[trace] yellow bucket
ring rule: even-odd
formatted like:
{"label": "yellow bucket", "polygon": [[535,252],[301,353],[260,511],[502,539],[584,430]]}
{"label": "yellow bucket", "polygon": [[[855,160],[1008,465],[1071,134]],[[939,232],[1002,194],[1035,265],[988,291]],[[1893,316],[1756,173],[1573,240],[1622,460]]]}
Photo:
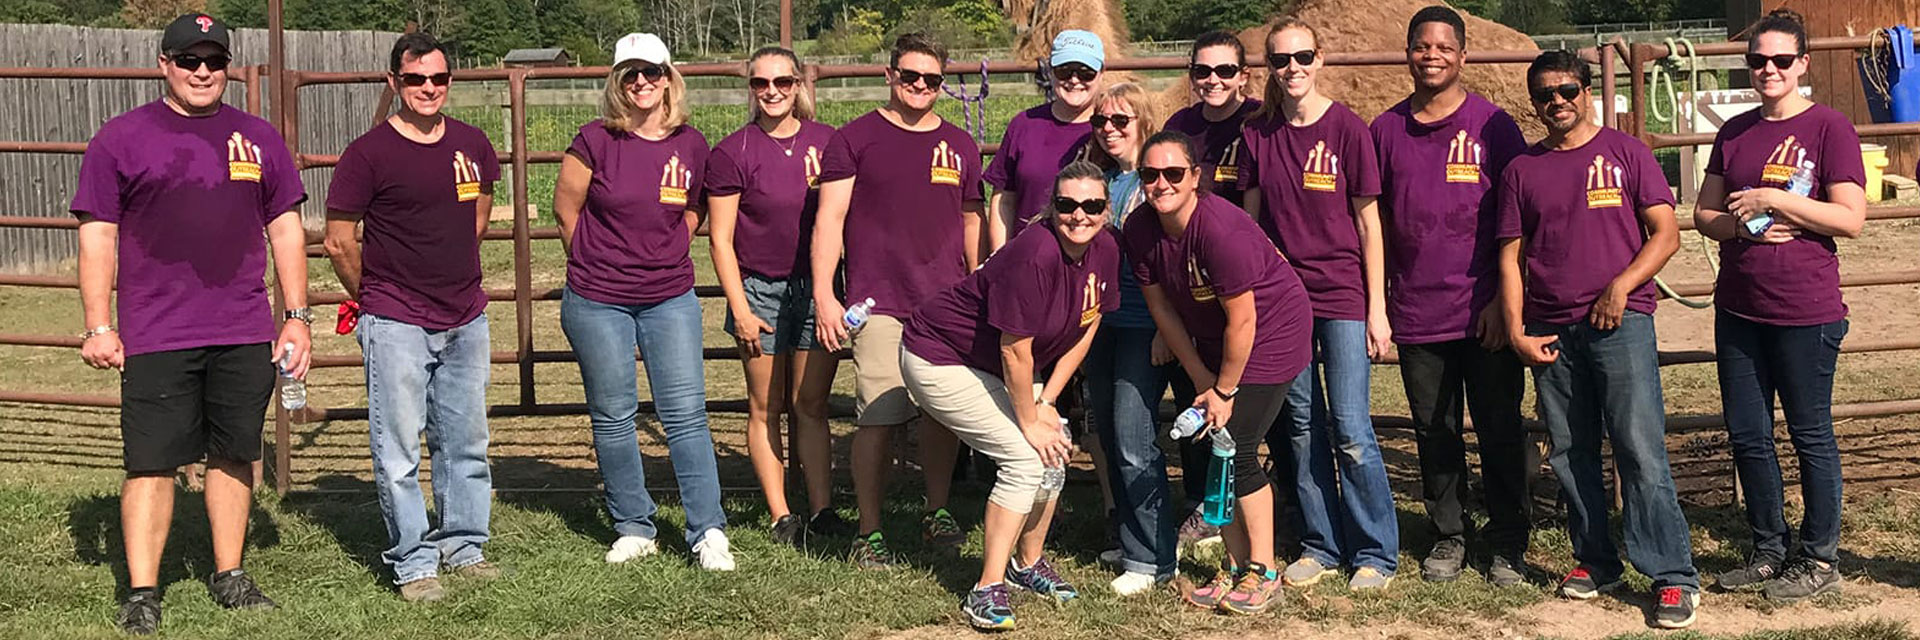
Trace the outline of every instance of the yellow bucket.
{"label": "yellow bucket", "polygon": [[1884,145],[1863,143],[1861,149],[1866,171],[1866,181],[1865,188],[1867,200],[1871,202],[1877,202],[1883,200],[1883,177],[1885,169],[1888,163],[1887,150]]}

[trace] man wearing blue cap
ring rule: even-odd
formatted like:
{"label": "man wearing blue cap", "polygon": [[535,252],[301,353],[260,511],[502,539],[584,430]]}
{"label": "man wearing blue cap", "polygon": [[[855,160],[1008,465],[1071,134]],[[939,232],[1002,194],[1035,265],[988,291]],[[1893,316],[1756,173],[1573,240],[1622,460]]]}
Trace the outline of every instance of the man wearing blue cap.
{"label": "man wearing blue cap", "polygon": [[1104,43],[1098,35],[1084,30],[1065,30],[1054,38],[1049,62],[1052,70],[1053,100],[1015,115],[1006,128],[1001,145],[983,179],[993,187],[994,195],[989,201],[990,218],[996,222],[989,229],[990,249],[996,250],[1044,211],[1055,176],[1067,164],[1080,157],[1093,132],[1088,123],[1093,111],[1105,58]]}

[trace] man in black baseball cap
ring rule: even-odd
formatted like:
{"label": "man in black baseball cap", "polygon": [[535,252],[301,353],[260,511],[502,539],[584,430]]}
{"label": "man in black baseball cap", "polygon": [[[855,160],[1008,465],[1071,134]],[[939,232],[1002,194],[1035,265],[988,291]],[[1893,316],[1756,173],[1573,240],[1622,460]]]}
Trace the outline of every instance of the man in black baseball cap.
{"label": "man in black baseball cap", "polygon": [[190,13],[179,16],[165,28],[161,41],[161,52],[166,53],[183,52],[197,44],[204,42],[216,43],[223,54],[230,50],[230,36],[228,28],[222,23],[207,15],[198,13]]}

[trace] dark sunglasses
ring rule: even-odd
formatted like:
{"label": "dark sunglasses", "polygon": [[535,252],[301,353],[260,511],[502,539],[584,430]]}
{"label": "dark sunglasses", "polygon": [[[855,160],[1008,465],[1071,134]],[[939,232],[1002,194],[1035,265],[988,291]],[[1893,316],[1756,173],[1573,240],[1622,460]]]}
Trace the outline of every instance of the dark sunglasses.
{"label": "dark sunglasses", "polygon": [[666,68],[655,65],[647,65],[628,70],[623,76],[623,84],[631,85],[636,83],[638,79],[644,77],[648,83],[658,83],[667,73]]}
{"label": "dark sunglasses", "polygon": [[1310,49],[1289,53],[1269,53],[1266,58],[1270,69],[1275,70],[1286,69],[1289,65],[1289,61],[1294,61],[1303,67],[1311,66],[1317,58],[1317,51]]}
{"label": "dark sunglasses", "polygon": [[1084,84],[1091,83],[1098,77],[1099,73],[1087,66],[1076,63],[1053,67],[1052,74],[1055,79],[1061,81],[1072,79]]}
{"label": "dark sunglasses", "polygon": [[169,59],[174,66],[190,72],[196,71],[204,64],[212,72],[224,71],[229,65],[231,61],[230,57],[218,54],[205,56],[184,53],[172,54]]}
{"label": "dark sunglasses", "polygon": [[1749,53],[1744,55],[1746,64],[1749,68],[1756,71],[1763,70],[1770,61],[1777,69],[1785,70],[1791,67],[1801,55],[1799,54],[1781,54],[1769,56],[1755,53]]}
{"label": "dark sunglasses", "polygon": [[448,86],[451,81],[451,75],[448,71],[434,74],[404,73],[396,75],[406,87],[419,87],[431,83],[437,86]]}
{"label": "dark sunglasses", "polygon": [[903,69],[893,68],[899,83],[904,86],[909,86],[923,81],[927,89],[934,89],[940,87],[944,79],[941,73],[926,73]]}
{"label": "dark sunglasses", "polygon": [[1129,126],[1134,120],[1133,116],[1122,114],[1107,115],[1101,114],[1092,115],[1089,122],[1094,130],[1101,130],[1111,123],[1115,129],[1123,130]]}
{"label": "dark sunglasses", "polygon": [[1137,170],[1142,185],[1150,185],[1156,183],[1163,175],[1169,184],[1176,184],[1183,181],[1191,167],[1177,166],[1161,168],[1142,167]]}
{"label": "dark sunglasses", "polygon": [[1575,101],[1584,89],[1579,83],[1566,83],[1555,86],[1532,88],[1529,93],[1534,102],[1542,104],[1549,104],[1553,102],[1555,94],[1569,102]]}
{"label": "dark sunglasses", "polygon": [[773,78],[751,77],[748,83],[751,90],[756,91],[764,91],[771,87],[783,92],[789,92],[798,84],[798,78],[791,76],[783,76]]}
{"label": "dark sunglasses", "polygon": [[1064,197],[1055,197],[1053,201],[1053,207],[1056,213],[1063,215],[1070,214],[1077,209],[1082,211],[1089,216],[1097,216],[1106,213],[1107,200],[1099,198],[1079,201]]}
{"label": "dark sunglasses", "polygon": [[1230,80],[1239,75],[1242,69],[1241,65],[1233,64],[1224,64],[1211,66],[1194,63],[1188,66],[1189,75],[1194,81],[1203,80],[1216,74],[1222,80]]}

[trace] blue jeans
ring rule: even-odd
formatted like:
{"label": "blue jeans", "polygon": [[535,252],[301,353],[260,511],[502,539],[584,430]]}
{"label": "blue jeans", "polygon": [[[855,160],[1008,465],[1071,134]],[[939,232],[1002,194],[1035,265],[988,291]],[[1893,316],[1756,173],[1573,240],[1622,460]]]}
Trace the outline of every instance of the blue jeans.
{"label": "blue jeans", "polygon": [[1729,437],[1746,502],[1746,510],[1756,555],[1785,560],[1794,533],[1783,515],[1783,483],[1775,448],[1773,411],[1774,397],[1778,395],[1800,470],[1800,485],[1805,509],[1797,555],[1834,564],[1841,526],[1842,472],[1830,411],[1837,355],[1850,324],[1844,319],[1822,325],[1791,327],[1757,323],[1722,312],[1716,315],[1716,346],[1720,388]]}
{"label": "blue jeans", "polygon": [[1569,325],[1527,324],[1528,336],[1558,336],[1556,361],[1533,368],[1541,417],[1547,426],[1552,446],[1549,461],[1561,485],[1568,512],[1568,529],[1575,558],[1604,585],[1625,571],[1609,534],[1610,497],[1604,487],[1601,447],[1603,437],[1611,440],[1624,506],[1623,536],[1629,561],[1658,588],[1672,586],[1695,590],[1700,586],[1691,558],[1689,527],[1678,503],[1665,445],[1665,419],[1653,317],[1627,310],[1618,329],[1600,331],[1585,322]]}
{"label": "blue jeans", "polygon": [[1176,511],[1171,503],[1165,456],[1158,443],[1159,431],[1157,412],[1166,384],[1161,367],[1151,364],[1151,344],[1157,329],[1101,326],[1081,369],[1086,410],[1108,458],[1106,469],[1114,500],[1122,555],[1120,566],[1125,571],[1164,577],[1173,576],[1177,563]]}
{"label": "blue jeans", "polygon": [[1315,360],[1289,385],[1286,410],[1280,421],[1291,447],[1303,557],[1310,557],[1326,566],[1371,567],[1388,575],[1396,573],[1399,547],[1398,523],[1389,482],[1370,417],[1370,361],[1366,352],[1366,327],[1363,321],[1314,318]]}
{"label": "blue jeans", "polygon": [[658,508],[647,490],[636,431],[639,402],[634,354],[637,345],[647,376],[657,418],[662,425],[686,514],[685,542],[692,547],[710,530],[725,527],[715,453],[705,409],[702,310],[692,291],[651,305],[612,305],[589,300],[568,288],[562,297],[561,324],[580,364],[597,456],[614,530],[621,536],[658,537],[653,517]]}
{"label": "blue jeans", "polygon": [[[456,569],[483,561],[482,547],[488,538],[492,483],[487,451],[489,436],[486,414],[486,393],[490,372],[490,332],[485,314],[462,326],[446,330],[431,330],[371,314],[362,317],[356,335],[363,351],[368,402],[369,441],[377,493],[391,546],[381,554],[400,584],[436,576],[440,563]],[[433,495],[441,526],[432,528],[423,500],[418,477],[421,437],[424,431],[431,455]]]}

